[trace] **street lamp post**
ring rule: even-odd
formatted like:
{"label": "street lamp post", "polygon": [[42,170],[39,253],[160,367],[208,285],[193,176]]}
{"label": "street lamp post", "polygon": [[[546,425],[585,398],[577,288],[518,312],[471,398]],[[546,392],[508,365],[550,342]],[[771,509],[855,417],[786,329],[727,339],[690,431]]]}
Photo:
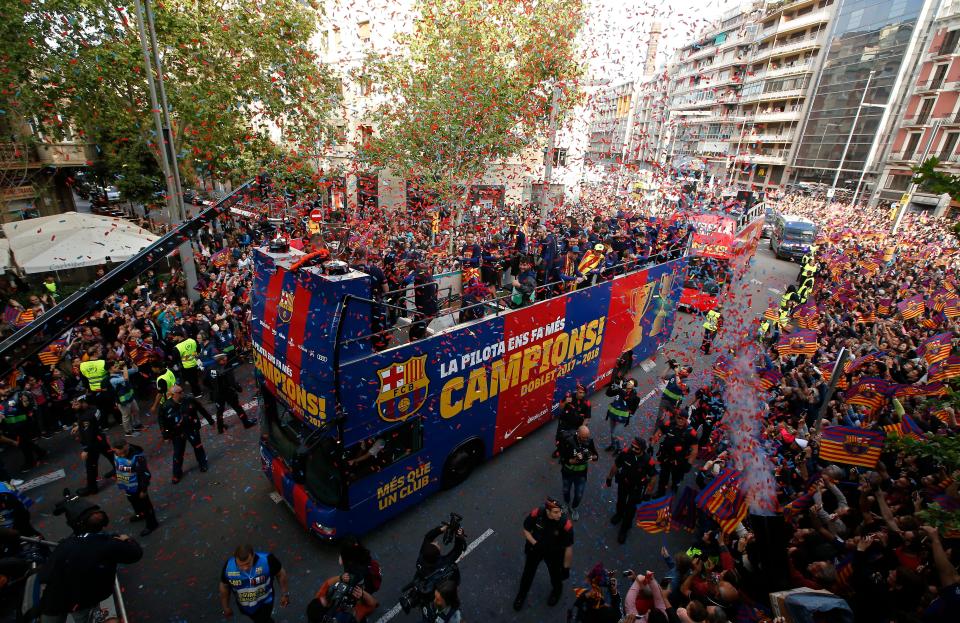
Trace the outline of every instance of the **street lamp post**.
{"label": "street lamp post", "polygon": [[830,204],[835,193],[836,188],[853,136],[857,124],[859,120],[870,85],[874,76],[875,72],[871,70],[869,74],[854,118],[839,162],[830,188],[827,193],[824,208],[829,208]]}

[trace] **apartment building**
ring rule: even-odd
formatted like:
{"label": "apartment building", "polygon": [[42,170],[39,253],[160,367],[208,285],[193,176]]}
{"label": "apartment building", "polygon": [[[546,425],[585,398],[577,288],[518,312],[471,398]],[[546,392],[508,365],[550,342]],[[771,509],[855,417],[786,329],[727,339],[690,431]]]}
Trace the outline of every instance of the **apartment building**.
{"label": "apartment building", "polygon": [[[928,38],[924,41],[922,58],[911,78],[912,85],[904,111],[898,120],[891,149],[879,177],[880,185],[877,199],[883,204],[898,202],[909,187],[913,176],[910,167],[918,165],[925,155],[936,156],[941,162],[940,169],[955,175],[960,175],[960,0],[942,4]],[[951,202],[949,197],[939,197],[921,190],[913,195],[911,205],[915,208],[939,209],[938,213],[960,208],[960,202]]]}
{"label": "apartment building", "polygon": [[[377,120],[374,115],[378,102],[376,93],[353,77],[368,52],[385,55],[401,52],[395,40],[397,33],[412,32],[416,19],[413,0],[358,0],[351,2],[328,0],[324,3],[325,27],[315,38],[314,47],[341,80],[341,110],[336,122],[340,131],[340,140],[334,145],[322,146],[318,164],[327,174],[330,182],[329,201],[336,208],[353,212],[367,213],[378,208],[395,209],[433,203],[431,199],[416,183],[388,170],[363,169],[355,155],[355,146],[377,133]],[[545,161],[545,138],[512,158],[491,164],[481,179],[467,189],[467,203],[484,205],[527,202],[542,190]],[[577,142],[575,123],[569,122],[559,127],[553,158],[552,184],[548,192],[556,201],[561,196],[575,196],[579,185],[584,146]]]}
{"label": "apartment building", "polygon": [[70,187],[70,178],[76,169],[87,167],[94,158],[92,146],[69,134],[61,140],[48,137],[40,130],[26,122],[17,122],[15,128],[9,116],[0,115],[0,223],[56,214],[75,209],[74,197]]}

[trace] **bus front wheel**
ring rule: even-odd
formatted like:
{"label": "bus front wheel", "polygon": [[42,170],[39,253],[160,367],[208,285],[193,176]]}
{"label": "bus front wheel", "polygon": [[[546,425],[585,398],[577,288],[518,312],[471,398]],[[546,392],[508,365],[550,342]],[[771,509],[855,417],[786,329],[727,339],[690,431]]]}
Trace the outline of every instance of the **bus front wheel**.
{"label": "bus front wheel", "polygon": [[474,440],[461,446],[449,455],[444,466],[442,481],[442,488],[448,489],[456,486],[466,480],[482,459],[482,443],[478,440]]}

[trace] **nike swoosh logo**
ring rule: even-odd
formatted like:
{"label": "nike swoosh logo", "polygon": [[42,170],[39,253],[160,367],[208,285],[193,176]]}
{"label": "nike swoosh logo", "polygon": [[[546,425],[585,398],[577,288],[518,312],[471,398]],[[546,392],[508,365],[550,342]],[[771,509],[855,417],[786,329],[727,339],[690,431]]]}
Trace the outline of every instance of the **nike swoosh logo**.
{"label": "nike swoosh logo", "polygon": [[519,424],[511,430],[505,433],[504,439],[508,439],[509,438],[522,426],[523,422]]}

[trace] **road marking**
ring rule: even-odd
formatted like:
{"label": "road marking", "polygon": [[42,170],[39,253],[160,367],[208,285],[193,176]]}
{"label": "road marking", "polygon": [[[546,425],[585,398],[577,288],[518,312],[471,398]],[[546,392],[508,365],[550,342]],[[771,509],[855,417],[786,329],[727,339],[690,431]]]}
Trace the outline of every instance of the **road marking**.
{"label": "road marking", "polygon": [[661,382],[654,388],[649,391],[644,397],[640,399],[638,406],[642,405],[652,397],[658,392],[663,390],[666,387],[667,383]]}
{"label": "road marking", "polygon": [[[258,400],[251,400],[241,405],[245,411],[248,411],[258,404]],[[236,411],[231,408],[224,411],[224,419],[236,415]],[[216,419],[216,408],[214,403],[213,409],[210,410],[212,418]],[[201,427],[210,426],[212,425],[204,419],[201,423]]]}
{"label": "road marking", "polygon": [[768,291],[773,294],[779,295],[783,295],[783,290],[775,288],[768,288]]}
{"label": "road marking", "polygon": [[657,364],[653,359],[648,359],[640,364],[641,369],[646,372],[649,372],[655,368]]}
{"label": "road marking", "polygon": [[269,494],[269,496],[275,504],[278,504],[283,501],[283,496],[279,493],[275,491],[274,491]]}
{"label": "road marking", "polygon": [[[488,529],[468,545],[461,556],[457,559],[457,563],[461,561],[485,540],[494,534],[494,530],[490,528]],[[399,603],[398,603],[378,619],[376,623],[386,623],[401,613],[402,609]]]}
{"label": "road marking", "polygon": [[23,492],[65,478],[65,470],[61,468],[53,472],[32,479],[26,482],[17,488],[18,491]]}
{"label": "road marking", "polygon": [[754,285],[763,285],[763,282],[754,278],[755,279],[751,279],[750,283]]}

